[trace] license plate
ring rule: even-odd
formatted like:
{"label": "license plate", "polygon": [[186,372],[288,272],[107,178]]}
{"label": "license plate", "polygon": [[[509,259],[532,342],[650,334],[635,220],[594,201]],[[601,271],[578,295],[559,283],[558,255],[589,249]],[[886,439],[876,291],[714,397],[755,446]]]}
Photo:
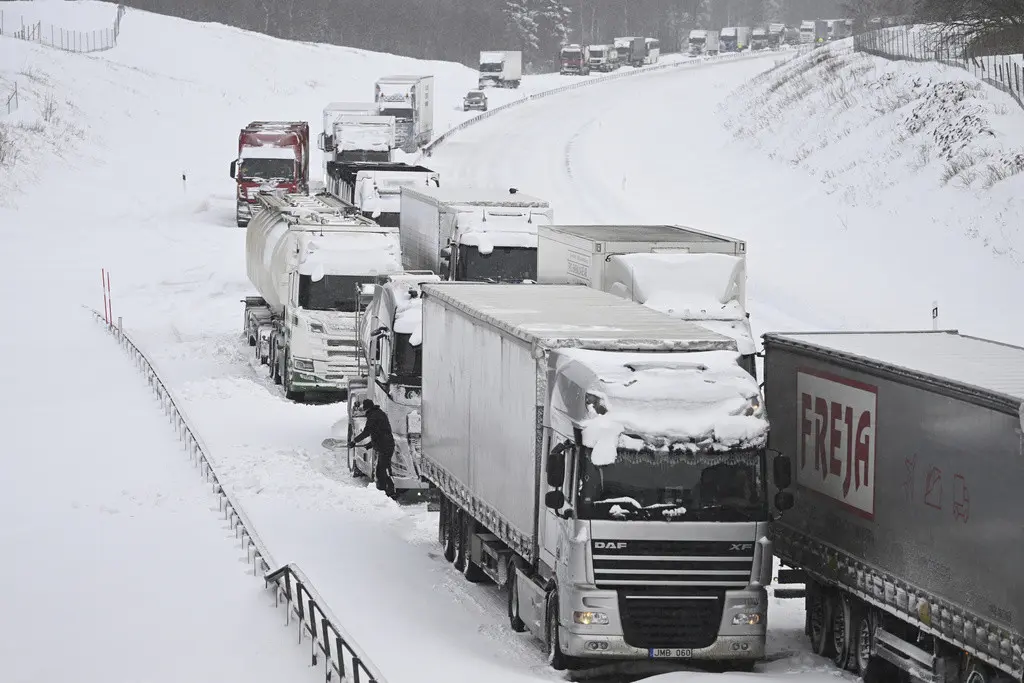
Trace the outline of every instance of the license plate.
{"label": "license plate", "polygon": [[692,658],[692,649],[686,648],[653,648],[649,650],[649,658]]}

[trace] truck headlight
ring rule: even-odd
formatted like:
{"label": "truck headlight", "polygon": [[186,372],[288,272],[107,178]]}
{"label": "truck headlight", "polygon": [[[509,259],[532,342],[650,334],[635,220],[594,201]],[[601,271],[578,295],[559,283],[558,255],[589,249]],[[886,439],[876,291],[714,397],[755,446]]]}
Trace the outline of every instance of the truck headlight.
{"label": "truck headlight", "polygon": [[322,324],[317,322],[309,322],[308,324],[310,332],[322,334],[326,332]]}
{"label": "truck headlight", "polygon": [[763,623],[764,619],[764,615],[760,613],[738,613],[732,617],[732,625],[745,625],[754,626]]}
{"label": "truck headlight", "polygon": [[609,621],[607,614],[599,612],[579,611],[575,611],[573,614],[574,623],[585,625],[607,625]]}
{"label": "truck headlight", "polygon": [[306,371],[310,372],[314,371],[314,364],[312,360],[292,358],[292,362],[294,369],[302,371]]}

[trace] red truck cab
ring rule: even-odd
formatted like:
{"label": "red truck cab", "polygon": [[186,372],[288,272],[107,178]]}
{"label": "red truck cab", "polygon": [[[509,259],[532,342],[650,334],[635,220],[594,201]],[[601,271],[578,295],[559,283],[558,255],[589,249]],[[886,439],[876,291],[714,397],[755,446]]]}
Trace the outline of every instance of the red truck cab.
{"label": "red truck cab", "polygon": [[230,164],[230,174],[236,183],[236,222],[239,227],[245,227],[259,207],[257,193],[264,188],[284,189],[291,193],[309,193],[309,122],[253,121],[240,131],[238,141],[238,157]]}
{"label": "red truck cab", "polygon": [[565,75],[570,74],[585,75],[589,75],[590,71],[590,66],[589,62],[590,56],[588,47],[572,44],[563,47],[560,51],[560,74]]}

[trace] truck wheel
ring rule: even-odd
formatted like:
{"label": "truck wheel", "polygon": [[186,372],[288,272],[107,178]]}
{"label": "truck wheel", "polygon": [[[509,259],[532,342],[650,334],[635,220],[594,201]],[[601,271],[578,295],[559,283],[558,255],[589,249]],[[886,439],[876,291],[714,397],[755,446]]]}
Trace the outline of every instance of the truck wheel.
{"label": "truck wheel", "polygon": [[812,652],[817,655],[830,658],[833,654],[832,643],[830,603],[826,589],[814,582],[808,582],[806,588],[806,596],[805,601]]}
{"label": "truck wheel", "polygon": [[552,593],[548,602],[546,618],[547,624],[546,652],[548,664],[556,671],[562,671],[568,669],[572,663],[571,658],[564,655],[561,649],[559,640],[558,605],[558,596],[557,591]]}
{"label": "truck wheel", "polygon": [[850,597],[844,594],[836,592],[831,599],[832,629],[832,661],[838,668],[848,670],[854,668],[857,623],[854,619],[852,602]]}
{"label": "truck wheel", "polygon": [[855,633],[854,638],[854,656],[850,659],[854,661],[856,669],[866,681],[866,675],[869,670],[872,657],[871,652],[876,622],[876,616],[873,609],[864,605],[858,605],[854,612]]}
{"label": "truck wheel", "polygon": [[995,683],[996,679],[992,675],[986,666],[977,662],[973,662],[968,668],[964,679],[964,683]]}
{"label": "truck wheel", "polygon": [[464,538],[465,534],[465,524],[463,511],[459,508],[455,506],[451,519],[451,525],[453,540],[455,547],[454,566],[457,571],[463,572],[466,560],[466,555],[468,548]]}
{"label": "truck wheel", "polygon": [[507,594],[508,600],[508,612],[510,627],[514,632],[521,633],[527,630],[524,622],[520,617],[518,599],[518,589],[516,573],[516,565],[514,559],[510,559],[508,563],[508,578]]}
{"label": "truck wheel", "polygon": [[288,365],[289,355],[286,350],[284,358],[282,374],[283,376],[282,381],[284,388],[286,400],[301,402],[304,397],[304,392],[293,390],[290,380],[290,374],[288,370]]}
{"label": "truck wheel", "polygon": [[444,556],[447,561],[454,564],[457,554],[457,540],[455,524],[454,525],[457,509],[447,498],[442,496],[442,505],[441,518],[444,523]]}
{"label": "truck wheel", "polygon": [[282,385],[282,377],[280,363],[278,356],[278,349],[275,341],[272,341],[271,346],[271,358],[270,363],[271,375],[275,385]]}
{"label": "truck wheel", "polygon": [[471,539],[475,531],[475,521],[470,515],[463,513],[462,518],[461,548],[460,553],[463,557],[461,570],[466,580],[472,583],[481,583],[486,577],[479,565],[475,564],[472,559],[471,548]]}

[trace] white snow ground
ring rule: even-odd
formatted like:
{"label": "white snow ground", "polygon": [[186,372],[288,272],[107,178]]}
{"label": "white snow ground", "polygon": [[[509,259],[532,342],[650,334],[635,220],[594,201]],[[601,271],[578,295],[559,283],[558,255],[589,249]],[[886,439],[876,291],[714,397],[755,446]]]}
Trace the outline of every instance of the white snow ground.
{"label": "white snow ground", "polygon": [[[8,294],[31,289],[31,296],[9,298],[7,315],[26,323],[17,335],[4,335],[0,345],[6,362],[1,370],[3,446],[0,461],[0,533],[0,580],[7,588],[0,613],[0,679],[10,683],[146,681],[152,683],[247,681],[254,683],[321,680],[313,670],[307,670],[308,644],[299,647],[260,579],[253,577],[244,553],[217,512],[217,502],[188,461],[147,385],[118,346],[59,285],[61,278],[17,267],[0,275],[0,284]],[[12,223],[3,220],[2,251],[10,254]]]}
{"label": "white snow ground", "polygon": [[[392,71],[434,70],[442,98],[455,107],[475,76],[468,68],[330,47],[288,43],[224,27],[174,20],[132,10],[124,18],[119,48],[85,57],[0,38],[0,93],[16,77],[26,93],[14,120],[24,156],[0,177],[0,200],[20,209],[0,208],[0,232],[4,253],[16,254],[5,274],[7,290],[23,292],[8,311],[29,329],[2,372],[11,384],[66,390],[66,367],[95,353],[74,322],[79,301],[100,307],[98,269],[106,265],[113,273],[114,306],[180,395],[258,529],[278,560],[300,562],[339,617],[392,682],[488,678],[497,682],[552,679],[535,642],[507,630],[503,598],[489,587],[470,586],[437,556],[433,516],[420,507],[400,508],[352,479],[319,445],[343,407],[291,405],[268,383],[239,338],[241,297],[252,292],[244,271],[243,232],[233,227],[233,188],[225,173],[240,125],[252,119],[286,117],[318,121],[324,102],[364,98],[376,77]],[[987,325],[1020,324],[1002,313],[1014,289],[963,285],[997,260],[972,249],[970,240],[941,242],[960,267],[948,284],[932,272],[923,247],[905,248],[928,219],[895,225],[885,212],[849,212],[848,232],[835,227],[838,202],[807,172],[771,159],[724,128],[715,108],[734,88],[774,63],[766,57],[619,80],[524,105],[457,135],[430,160],[448,182],[512,185],[552,199],[560,222],[625,220],[682,222],[749,239],[754,322],[761,327],[792,328],[893,320],[903,326],[926,326],[934,285],[957,286],[975,298],[975,309],[943,307],[943,322],[986,335]],[[811,683],[843,677],[823,661],[806,654],[799,603],[777,601],[771,614],[771,652],[796,653],[760,667],[765,681],[796,677]],[[19,360],[43,349],[52,360],[41,367]],[[71,414],[90,395],[78,391],[59,414]],[[25,401],[17,423],[29,425],[31,402]],[[43,122],[47,94],[53,94],[54,116]],[[849,233],[887,242],[861,245]],[[124,408],[115,420],[142,422]],[[58,3],[72,12],[95,4]],[[50,9],[57,3],[4,3]],[[886,254],[891,242],[903,248],[892,260]],[[941,186],[919,203],[929,209]],[[825,267],[823,253],[838,255]],[[449,125],[464,115],[451,110]]]}

